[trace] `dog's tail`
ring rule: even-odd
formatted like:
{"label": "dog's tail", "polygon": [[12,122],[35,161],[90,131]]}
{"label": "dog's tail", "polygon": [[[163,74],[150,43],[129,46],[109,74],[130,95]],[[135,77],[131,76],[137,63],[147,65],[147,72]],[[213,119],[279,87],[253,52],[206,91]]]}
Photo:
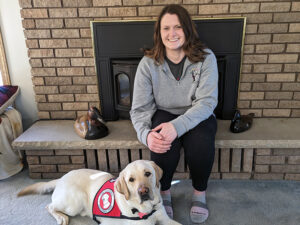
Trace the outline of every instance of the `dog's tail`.
{"label": "dog's tail", "polygon": [[55,189],[58,179],[47,182],[41,182],[33,184],[27,187],[20,191],[17,195],[18,197],[26,195],[35,194],[44,194],[52,192]]}

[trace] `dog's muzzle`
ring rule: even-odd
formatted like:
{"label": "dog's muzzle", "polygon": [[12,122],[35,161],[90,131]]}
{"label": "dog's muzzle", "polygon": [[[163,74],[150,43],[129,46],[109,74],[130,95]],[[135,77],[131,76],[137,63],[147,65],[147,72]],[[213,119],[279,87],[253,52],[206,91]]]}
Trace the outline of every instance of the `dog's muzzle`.
{"label": "dog's muzzle", "polygon": [[142,201],[145,201],[150,200],[150,194],[149,196],[150,191],[149,188],[144,185],[140,185],[138,189],[138,192]]}

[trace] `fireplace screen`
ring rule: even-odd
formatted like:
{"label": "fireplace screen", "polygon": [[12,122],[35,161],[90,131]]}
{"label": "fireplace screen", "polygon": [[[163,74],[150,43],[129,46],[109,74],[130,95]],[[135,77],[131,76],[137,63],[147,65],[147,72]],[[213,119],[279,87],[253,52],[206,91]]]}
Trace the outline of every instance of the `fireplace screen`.
{"label": "fireplace screen", "polygon": [[119,73],[121,74],[117,74],[115,83],[116,83],[117,88],[116,89],[116,93],[117,103],[119,106],[130,107],[131,103],[130,98],[131,98],[130,89],[130,84],[128,75],[124,73]]}
{"label": "fireplace screen", "polygon": [[[128,22],[120,21],[118,22],[93,22],[93,35],[95,56],[101,109],[104,119],[108,120],[129,119],[129,111],[131,106],[135,73],[139,62],[143,55],[141,48],[152,48],[153,40],[154,21],[144,21]],[[212,49],[217,58],[219,73],[219,91],[218,104],[215,113],[218,119],[232,119],[237,103],[241,61],[245,24],[245,18],[231,18],[229,19],[208,19],[194,20],[200,38],[208,47]]]}

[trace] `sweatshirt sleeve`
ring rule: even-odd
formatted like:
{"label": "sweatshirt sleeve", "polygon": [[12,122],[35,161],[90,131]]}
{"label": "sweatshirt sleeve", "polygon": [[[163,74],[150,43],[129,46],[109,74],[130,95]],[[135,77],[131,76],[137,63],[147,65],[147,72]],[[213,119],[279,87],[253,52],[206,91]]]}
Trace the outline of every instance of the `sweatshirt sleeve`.
{"label": "sweatshirt sleeve", "polygon": [[216,58],[212,51],[207,51],[210,53],[206,57],[202,65],[200,72],[200,77],[199,84],[196,90],[195,95],[195,99],[192,103],[192,107],[189,109],[182,115],[171,121],[175,128],[177,132],[178,138],[184,134],[195,127],[201,122],[205,120],[211,116],[218,102],[218,71]]}
{"label": "sweatshirt sleeve", "polygon": [[132,105],[130,112],[131,120],[134,127],[137,133],[138,140],[147,146],[147,136],[151,129],[151,119],[156,110],[156,107],[154,99],[153,92],[149,63],[149,59],[144,56],[139,64],[135,77],[134,86]]}

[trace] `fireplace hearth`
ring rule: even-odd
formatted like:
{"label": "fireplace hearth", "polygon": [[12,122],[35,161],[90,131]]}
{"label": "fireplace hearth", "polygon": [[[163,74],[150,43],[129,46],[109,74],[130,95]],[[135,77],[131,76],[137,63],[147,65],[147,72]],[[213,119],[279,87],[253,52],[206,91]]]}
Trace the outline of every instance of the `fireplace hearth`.
{"label": "fireplace hearth", "polygon": [[[129,112],[131,105],[135,72],[138,65],[139,60],[143,57],[142,48],[152,48],[153,39],[154,21],[119,21],[115,22],[92,22],[95,58],[101,107],[101,111],[105,120],[129,119]],[[219,72],[219,101],[215,111],[217,118],[222,119],[232,119],[237,105],[239,83],[245,23],[245,18],[232,18],[228,19],[204,19],[194,20],[201,41],[205,43],[216,54]]]}

